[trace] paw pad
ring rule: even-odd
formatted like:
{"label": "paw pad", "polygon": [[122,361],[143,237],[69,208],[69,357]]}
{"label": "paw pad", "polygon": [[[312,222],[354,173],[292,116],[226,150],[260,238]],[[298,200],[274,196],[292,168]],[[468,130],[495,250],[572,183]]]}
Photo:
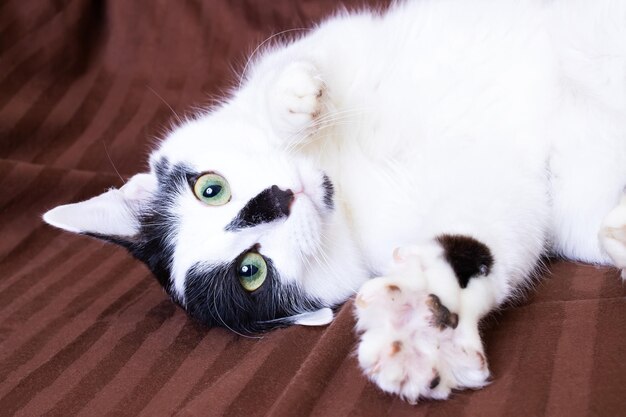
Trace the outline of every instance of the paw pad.
{"label": "paw pad", "polygon": [[443,305],[440,300],[439,297],[433,294],[430,294],[426,302],[432,314],[431,324],[441,330],[445,330],[446,327],[456,328],[458,324],[458,315],[455,313],[451,313],[448,308]]}

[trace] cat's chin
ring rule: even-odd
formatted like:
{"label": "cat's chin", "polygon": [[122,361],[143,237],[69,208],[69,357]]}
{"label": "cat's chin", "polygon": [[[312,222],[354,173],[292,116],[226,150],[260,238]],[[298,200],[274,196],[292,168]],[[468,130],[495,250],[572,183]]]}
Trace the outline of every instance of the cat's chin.
{"label": "cat's chin", "polygon": [[320,197],[306,188],[303,188],[294,192],[294,200],[291,207],[292,211],[295,210],[301,210],[297,207],[302,207],[304,206],[306,210],[314,210],[318,215],[323,217],[328,214],[328,210],[325,206],[323,201],[321,201]]}
{"label": "cat's chin", "polygon": [[322,242],[322,231],[323,215],[311,197],[304,192],[299,192],[296,196],[291,208],[291,213],[285,225],[289,227],[293,247],[297,249],[300,254],[304,256],[313,256],[318,252]]}
{"label": "cat's chin", "polygon": [[293,187],[292,191],[294,192],[296,198],[294,204],[300,199],[308,199],[322,216],[326,215],[333,211],[334,205],[334,187],[332,182],[328,176],[323,172],[306,164],[302,164],[297,167],[296,173],[298,180],[298,185]]}

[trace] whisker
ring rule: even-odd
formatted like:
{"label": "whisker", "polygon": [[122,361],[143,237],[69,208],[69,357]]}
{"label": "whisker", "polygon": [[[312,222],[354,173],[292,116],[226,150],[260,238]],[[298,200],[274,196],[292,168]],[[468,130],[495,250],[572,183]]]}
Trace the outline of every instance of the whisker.
{"label": "whisker", "polygon": [[179,115],[178,115],[170,104],[149,85],[146,85],[147,88],[154,93],[156,97],[160,99],[170,110],[176,118],[178,120],[179,124],[183,124],[183,122]]}
{"label": "whisker", "polygon": [[338,111],[330,112],[321,116],[321,117],[314,119],[308,124],[287,138],[287,141],[301,133],[315,127],[319,127],[328,122],[332,122],[336,118],[339,116],[346,116],[354,114],[358,114],[362,113],[364,109],[357,108],[353,109],[349,109]]}
{"label": "whisker", "polygon": [[248,58],[246,62],[242,71],[239,83],[238,89],[241,89],[242,84],[246,74],[246,72],[252,60],[260,48],[261,48],[267,43],[273,39],[277,37],[286,33],[297,31],[307,31],[312,29],[306,28],[290,28],[292,29],[287,29],[271,35],[258,45],[253,51]]}
{"label": "whisker", "polygon": [[305,145],[313,142],[316,140],[307,140],[312,137],[319,136],[315,139],[320,139],[322,135],[318,134],[325,129],[342,125],[348,125],[350,122],[350,118],[361,114],[368,108],[355,108],[353,109],[348,109],[331,113],[314,120],[309,124],[300,129],[285,140],[286,144],[284,151],[289,154],[300,149],[299,145],[304,143]]}
{"label": "whisker", "polygon": [[125,185],[126,182],[120,174],[113,161],[108,151],[106,143],[104,140],[105,139],[101,139],[105,152],[106,155],[111,165],[118,176]]}
{"label": "whisker", "polygon": [[[240,336],[246,338],[252,339],[256,339],[260,340],[264,337],[258,336],[252,336],[243,334],[236,331],[226,324],[226,323],[222,318],[220,314],[218,309],[215,309],[215,313],[217,314],[219,320],[227,329]],[[215,290],[213,293],[213,302],[214,306],[218,304],[216,302],[217,298],[217,293]],[[208,310],[211,314],[213,317],[213,313],[211,309]]]}

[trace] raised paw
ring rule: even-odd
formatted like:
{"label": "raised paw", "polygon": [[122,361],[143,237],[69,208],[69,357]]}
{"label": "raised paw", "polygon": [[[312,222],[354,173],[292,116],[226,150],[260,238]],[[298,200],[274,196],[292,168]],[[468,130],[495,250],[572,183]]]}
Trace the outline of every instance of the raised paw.
{"label": "raised paw", "polygon": [[361,289],[355,301],[357,321],[357,329],[360,333],[360,342],[358,348],[358,361],[366,376],[386,392],[396,394],[413,404],[420,398],[446,399],[452,389],[479,388],[487,384],[489,373],[481,342],[469,342],[458,334],[459,316],[446,307],[438,296],[429,292],[423,271],[415,271],[412,277],[398,276],[376,278],[367,282]]}
{"label": "raised paw", "polygon": [[271,117],[277,131],[281,134],[294,135],[314,126],[314,121],[322,113],[324,106],[324,84],[318,70],[310,62],[298,61],[290,64],[280,73],[270,89],[268,98]]}

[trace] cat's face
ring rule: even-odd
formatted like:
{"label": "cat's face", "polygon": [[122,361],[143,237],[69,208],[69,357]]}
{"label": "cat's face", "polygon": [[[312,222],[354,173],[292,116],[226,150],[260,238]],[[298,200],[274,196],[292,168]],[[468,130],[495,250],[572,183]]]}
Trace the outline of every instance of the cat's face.
{"label": "cat's face", "polygon": [[354,262],[355,252],[345,222],[337,209],[332,181],[311,162],[272,145],[273,141],[262,128],[220,115],[206,115],[177,127],[150,156],[150,172],[136,175],[119,190],[112,190],[85,202],[58,207],[43,216],[48,223],[68,230],[98,237],[121,244],[149,266],[166,289],[193,316],[210,325],[224,326],[239,332],[252,332],[291,322],[325,322],[333,316],[327,308],[346,298],[356,288],[347,288],[342,275],[358,273],[356,269],[344,263]]}

